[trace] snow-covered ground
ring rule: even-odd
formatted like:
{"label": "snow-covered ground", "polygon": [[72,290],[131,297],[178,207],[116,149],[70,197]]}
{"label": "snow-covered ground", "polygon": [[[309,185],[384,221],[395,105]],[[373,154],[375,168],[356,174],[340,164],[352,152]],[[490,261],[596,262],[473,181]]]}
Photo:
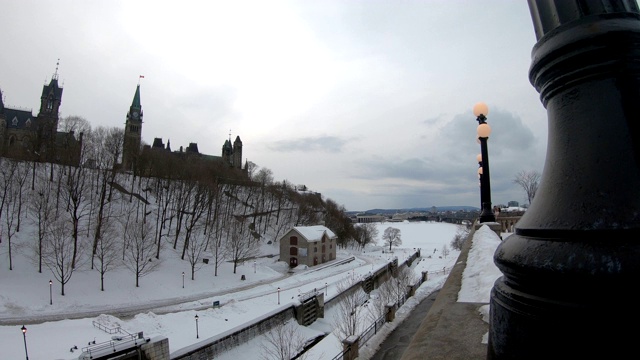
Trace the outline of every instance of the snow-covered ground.
{"label": "snow-covered ground", "polygon": [[[121,328],[130,333],[143,332],[145,337],[164,336],[168,338],[171,352],[203,342],[233,328],[240,327],[256,318],[296,301],[298,294],[317,289],[325,289],[328,299],[336,294],[336,282],[349,276],[360,277],[384,265],[394,257],[401,263],[417,249],[421,249],[422,259],[411,267],[419,275],[424,271],[429,271],[429,280],[422,285],[397,314],[399,320],[422,299],[443,285],[450,268],[454,265],[459,253],[453,249],[447,257],[439,256],[444,245],[449,246],[458,229],[456,225],[441,223],[377,223],[380,234],[389,226],[400,228],[403,244],[390,253],[380,246],[367,248],[363,251],[339,250],[337,260],[348,259],[354,256],[354,260],[342,265],[317,268],[297,269],[290,275],[286,263],[277,261],[279,256],[258,258],[255,262],[246,262],[233,274],[231,262],[219,267],[218,276],[213,276],[213,264],[204,264],[191,281],[188,262],[179,260],[178,253],[172,258],[163,260],[157,271],[141,279],[140,287],[136,288],[134,276],[124,268],[107,273],[105,291],[100,291],[99,272],[88,270],[75,273],[65,288],[65,296],[61,296],[59,285],[49,285],[50,273],[46,270],[38,274],[23,251],[14,256],[14,268],[9,272],[4,252],[0,269],[0,344],[2,359],[17,359],[25,356],[24,338],[21,329],[23,324],[27,327],[26,342],[29,355],[32,359],[77,359],[81,349],[91,342],[101,343],[110,340],[112,336],[94,326],[95,321],[108,328]],[[334,335],[329,335],[309,353],[309,359],[332,357],[341,352],[341,344]],[[332,316],[326,314],[325,319],[321,319],[303,331],[310,337],[331,331]],[[245,355],[259,354],[261,337],[236,350]],[[366,359],[366,348],[375,349],[375,341],[382,341],[383,336],[375,336],[360,355]],[[265,245],[264,254],[278,254],[278,249],[272,245]],[[238,359],[238,354],[230,350],[219,359]],[[211,306],[217,300],[221,306],[215,308]],[[126,315],[128,311],[138,314],[133,316]],[[394,326],[387,323],[388,331]],[[242,274],[247,280],[240,280]],[[198,314],[197,329],[195,318]]]}

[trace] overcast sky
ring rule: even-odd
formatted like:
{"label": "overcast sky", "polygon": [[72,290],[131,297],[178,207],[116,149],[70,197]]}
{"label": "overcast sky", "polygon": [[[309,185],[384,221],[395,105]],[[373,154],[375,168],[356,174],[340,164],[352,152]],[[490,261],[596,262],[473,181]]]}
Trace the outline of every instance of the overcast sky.
{"label": "overcast sky", "polygon": [[520,170],[543,170],[547,139],[547,114],[528,78],[532,47],[536,42],[527,1],[502,0],[342,1],[72,1],[0,0],[0,41],[3,45],[0,60],[0,86],[6,106],[31,109],[37,114],[43,84],[49,81],[60,58],[58,73],[64,91],[60,114],[84,116],[93,126],[122,127],[137,84],[141,80],[141,101],[144,113],[143,142],[151,144],[156,137],[171,141],[172,150],[196,141],[201,152],[219,156],[225,139],[241,136],[244,158],[262,168],[272,169],[275,180],[302,184],[351,210],[459,205],[480,206],[476,156],[480,152],[472,106],[480,100],[489,105],[488,122],[493,130],[488,143],[493,204],[525,200],[525,193],[511,181]]}

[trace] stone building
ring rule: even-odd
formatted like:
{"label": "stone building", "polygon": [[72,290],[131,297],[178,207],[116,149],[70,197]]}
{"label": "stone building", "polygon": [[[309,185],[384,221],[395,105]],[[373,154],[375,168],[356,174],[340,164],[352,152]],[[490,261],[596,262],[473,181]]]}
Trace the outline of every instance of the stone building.
{"label": "stone building", "polygon": [[172,151],[169,139],[165,147],[162,138],[154,138],[152,145],[142,145],[142,135],[143,113],[140,94],[140,84],[138,84],[129,110],[126,116],[123,147],[122,166],[124,170],[133,170],[136,164],[146,169],[142,171],[150,172],[149,176],[156,173],[151,162],[179,160],[202,164],[211,167],[231,169],[245,177],[248,177],[248,161],[245,160],[244,167],[242,161],[242,141],[238,135],[232,144],[230,138],[224,142],[220,156],[204,154],[199,152],[197,143],[190,143],[185,147],[180,146],[178,150]]}
{"label": "stone building", "polygon": [[280,245],[280,260],[288,262],[290,267],[295,267],[300,265],[314,266],[336,259],[337,236],[329,229],[322,225],[316,225],[314,226],[300,226],[292,228],[279,239]]}
{"label": "stone building", "polygon": [[0,156],[22,160],[55,163],[78,166],[80,161],[83,133],[79,134],[77,138],[73,131],[67,132],[59,132],[58,128],[63,88],[59,86],[57,68],[48,85],[43,86],[40,101],[40,108],[37,116],[33,115],[31,110],[21,109],[5,106],[2,92],[0,90]]}

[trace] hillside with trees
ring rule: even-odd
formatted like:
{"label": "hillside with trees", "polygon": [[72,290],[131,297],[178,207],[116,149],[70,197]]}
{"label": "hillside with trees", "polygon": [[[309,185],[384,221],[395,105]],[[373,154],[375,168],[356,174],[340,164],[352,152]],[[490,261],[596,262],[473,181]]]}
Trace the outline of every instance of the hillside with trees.
{"label": "hillside with trees", "polygon": [[[64,287],[77,269],[89,269],[98,271],[102,284],[112,269],[125,267],[131,271],[138,285],[141,278],[152,272],[169,248],[181,254],[181,259],[190,264],[192,279],[198,269],[198,263],[204,254],[212,261],[217,275],[218,265],[225,261],[239,262],[257,256],[260,244],[277,241],[290,227],[323,224],[339,236],[339,247],[355,241],[369,241],[361,235],[357,236],[343,206],[314,192],[304,191],[285,180],[275,181],[271,170],[252,165],[247,178],[221,166],[214,168],[205,162],[186,159],[141,157],[137,171],[127,172],[118,171],[118,162],[122,153],[122,129],[97,127],[84,133],[81,167],[0,158],[0,241],[7,243],[2,248],[8,262],[0,265],[12,269],[15,251],[21,251],[30,258],[36,271],[41,272],[46,268],[50,269],[64,294]],[[23,234],[33,229],[33,234]]]}

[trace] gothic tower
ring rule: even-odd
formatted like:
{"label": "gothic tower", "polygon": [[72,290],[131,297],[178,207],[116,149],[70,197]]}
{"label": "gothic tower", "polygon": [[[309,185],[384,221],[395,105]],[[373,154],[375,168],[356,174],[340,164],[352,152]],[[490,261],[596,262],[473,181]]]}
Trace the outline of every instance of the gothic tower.
{"label": "gothic tower", "polygon": [[229,139],[224,141],[225,142],[222,147],[222,158],[224,162],[230,166],[232,166],[233,157],[232,159],[233,152],[233,148],[230,140],[230,136]]}
{"label": "gothic tower", "polygon": [[59,108],[61,104],[61,99],[63,90],[58,83],[58,69],[56,66],[56,70],[49,84],[43,86],[40,109],[37,118],[37,129],[35,149],[37,149],[43,157],[49,161],[55,161],[56,137],[59,119]]}
{"label": "gothic tower", "polygon": [[242,167],[242,141],[241,141],[239,136],[237,136],[233,144],[233,156],[232,165],[234,168],[241,169]]}
{"label": "gothic tower", "polygon": [[5,137],[6,133],[7,123],[4,105],[3,100],[3,95],[1,89],[0,92],[0,155],[3,155],[4,153]]}
{"label": "gothic tower", "polygon": [[141,149],[141,138],[142,122],[143,115],[140,100],[140,84],[138,84],[136,90],[132,103],[126,117],[124,136],[123,153],[122,168],[125,170],[132,170],[135,164]]}

